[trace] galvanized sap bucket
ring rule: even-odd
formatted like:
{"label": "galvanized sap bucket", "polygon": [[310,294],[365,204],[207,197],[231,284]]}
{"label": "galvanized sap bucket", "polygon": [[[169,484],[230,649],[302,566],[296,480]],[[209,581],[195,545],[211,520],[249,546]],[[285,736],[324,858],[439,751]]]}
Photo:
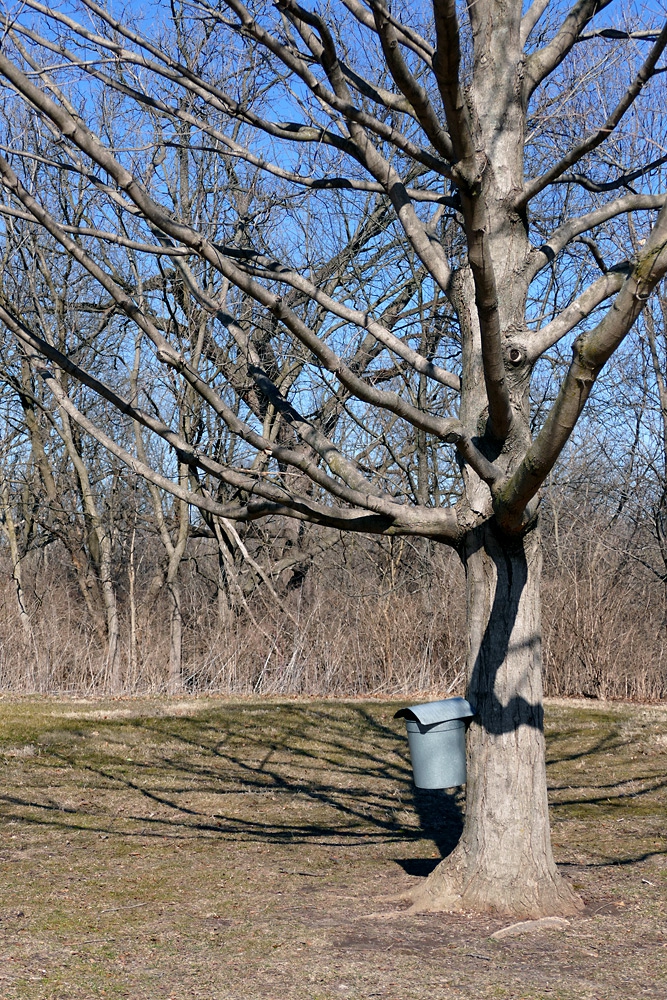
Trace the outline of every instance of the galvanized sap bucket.
{"label": "galvanized sap bucket", "polygon": [[426,789],[447,788],[458,786],[466,783],[465,721],[476,714],[474,708],[463,698],[458,697],[404,708],[395,713],[394,718],[405,718],[415,786]]}

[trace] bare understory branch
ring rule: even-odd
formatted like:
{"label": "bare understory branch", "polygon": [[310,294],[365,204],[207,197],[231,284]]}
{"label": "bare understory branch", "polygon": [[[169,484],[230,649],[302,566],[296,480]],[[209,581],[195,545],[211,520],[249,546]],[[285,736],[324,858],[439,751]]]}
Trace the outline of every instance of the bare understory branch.
{"label": "bare understory branch", "polygon": [[361,329],[367,330],[381,343],[400,357],[416,371],[455,391],[460,391],[460,378],[429,361],[367,313],[349,307],[335,300],[301,274],[283,266],[261,255],[218,246],[222,254],[240,258],[239,265],[246,273],[280,281],[300,291],[325,308],[328,312],[353,324]]}
{"label": "bare understory branch", "polygon": [[[181,247],[163,247],[159,245],[145,244],[119,235],[111,232],[99,230],[88,227],[74,226],[63,224],[61,226],[63,232],[84,237],[99,239],[105,242],[156,256],[183,257],[188,255],[188,251]],[[35,223],[35,218],[30,213],[21,211],[0,203],[0,214],[8,217],[20,219],[24,221]]]}

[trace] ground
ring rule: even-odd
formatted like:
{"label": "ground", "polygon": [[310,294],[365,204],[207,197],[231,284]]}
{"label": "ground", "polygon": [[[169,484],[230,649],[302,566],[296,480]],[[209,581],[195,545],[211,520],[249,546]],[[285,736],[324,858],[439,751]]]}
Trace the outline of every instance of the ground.
{"label": "ground", "polygon": [[585,913],[561,930],[535,930],[498,940],[490,936],[509,921],[462,914],[407,915],[392,898],[416,884],[454,844],[461,827],[462,797],[442,792],[417,793],[412,786],[403,725],[392,718],[398,704],[383,702],[229,700],[211,699],[74,701],[0,698],[0,1000],[70,1000],[123,997],[133,1000],[272,1000],[504,998],[534,1000],[634,1000],[667,997],[667,707],[553,701],[546,706],[548,772],[555,857],[586,902]]}

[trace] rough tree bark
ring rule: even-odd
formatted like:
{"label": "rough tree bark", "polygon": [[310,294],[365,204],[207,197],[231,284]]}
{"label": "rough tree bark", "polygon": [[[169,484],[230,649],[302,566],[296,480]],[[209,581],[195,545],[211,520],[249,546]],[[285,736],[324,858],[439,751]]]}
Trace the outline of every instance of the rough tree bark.
{"label": "rough tree bark", "polygon": [[[182,667],[182,622],[181,589],[178,577],[181,562],[183,558],[189,534],[189,511],[187,503],[181,502],[178,504],[179,512],[178,532],[176,541],[173,543],[162,521],[161,526],[161,535],[168,553],[168,565],[166,577],[166,585],[170,603],[170,640],[168,690],[170,694],[178,693],[183,688]],[[183,473],[180,481],[186,481],[186,477]]]}
{"label": "rough tree bark", "polygon": [[4,483],[0,497],[0,525],[8,541],[12,568],[12,577],[14,582],[17,602],[17,608],[25,640],[29,641],[33,640],[32,628],[24,592],[22,567],[16,529],[10,505],[8,485]]}
{"label": "rough tree bark", "polygon": [[488,524],[468,534],[462,547],[467,580],[468,668],[467,696],[477,711],[467,733],[468,766],[464,831],[456,849],[414,894],[414,909],[457,909],[482,910],[498,908],[499,899],[506,910],[520,917],[572,914],[582,907],[580,900],[556,870],[550,843],[544,749],[540,601],[541,547],[538,528],[519,538],[502,538]]}

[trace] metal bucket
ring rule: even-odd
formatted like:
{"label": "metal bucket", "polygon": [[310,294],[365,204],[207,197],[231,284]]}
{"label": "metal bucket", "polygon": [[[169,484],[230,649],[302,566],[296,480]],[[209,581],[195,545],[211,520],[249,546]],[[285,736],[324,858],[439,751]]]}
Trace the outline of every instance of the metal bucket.
{"label": "metal bucket", "polygon": [[446,788],[462,785],[466,782],[465,723],[461,720],[448,721],[428,727],[423,727],[417,722],[406,720],[406,726],[415,787],[427,789]]}
{"label": "metal bucket", "polygon": [[465,720],[476,714],[471,705],[461,697],[401,709],[395,716],[405,718],[415,786],[424,789],[436,789],[460,786],[466,782]]}

